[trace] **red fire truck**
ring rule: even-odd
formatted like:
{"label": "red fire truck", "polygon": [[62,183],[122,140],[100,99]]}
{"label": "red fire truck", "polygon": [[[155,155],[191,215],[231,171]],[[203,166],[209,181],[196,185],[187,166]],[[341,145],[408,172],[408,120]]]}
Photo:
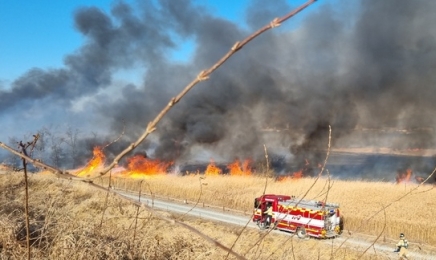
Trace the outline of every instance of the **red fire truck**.
{"label": "red fire truck", "polygon": [[262,230],[268,227],[267,218],[267,208],[272,207],[271,225],[277,229],[286,231],[295,232],[301,238],[308,236],[319,238],[330,238],[335,237],[342,233],[343,227],[343,219],[340,214],[339,205],[331,203],[325,203],[320,201],[302,200],[295,198],[295,196],[267,194],[254,199],[254,210],[253,221],[257,223]]}

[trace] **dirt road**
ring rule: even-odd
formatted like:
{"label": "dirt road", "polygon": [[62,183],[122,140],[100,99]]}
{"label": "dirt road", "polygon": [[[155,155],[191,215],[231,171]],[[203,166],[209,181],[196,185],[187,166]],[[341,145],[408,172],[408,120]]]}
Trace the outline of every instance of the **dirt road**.
{"label": "dirt road", "polygon": [[[183,204],[179,202],[156,199],[152,200],[150,197],[142,196],[141,198],[141,202],[157,209],[191,216],[218,222],[235,225],[258,229],[257,225],[251,221],[251,216],[240,213],[228,211],[220,211],[216,209],[208,208],[204,208],[201,206],[194,207],[194,204]],[[382,255],[388,259],[398,259],[397,253],[393,253],[395,241],[378,241],[372,246],[375,237],[362,234],[354,234],[351,236],[343,235],[332,240],[320,240],[320,243],[328,243],[337,246],[341,245],[347,247],[352,248],[358,251],[363,251],[370,247],[372,247],[366,254],[373,254]],[[428,245],[418,245],[411,243],[408,256],[412,259],[432,260],[436,260],[436,248]],[[129,198],[138,199],[137,195],[126,193],[127,192],[118,191],[118,193]],[[274,230],[271,235],[279,234],[284,235],[293,235],[290,233]],[[295,235],[293,239],[298,239]]]}

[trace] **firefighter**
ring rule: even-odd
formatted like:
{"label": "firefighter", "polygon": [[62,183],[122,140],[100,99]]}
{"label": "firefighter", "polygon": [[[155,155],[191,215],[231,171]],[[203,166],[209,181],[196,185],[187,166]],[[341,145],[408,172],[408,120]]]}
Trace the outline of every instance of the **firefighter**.
{"label": "firefighter", "polygon": [[400,259],[408,259],[407,254],[408,242],[403,233],[400,233],[400,239],[396,246],[397,246],[397,249],[393,252],[398,252]]}
{"label": "firefighter", "polygon": [[269,228],[271,224],[272,220],[273,210],[272,211],[272,206],[273,205],[269,204],[267,205],[267,209],[264,213],[266,216],[266,228]]}

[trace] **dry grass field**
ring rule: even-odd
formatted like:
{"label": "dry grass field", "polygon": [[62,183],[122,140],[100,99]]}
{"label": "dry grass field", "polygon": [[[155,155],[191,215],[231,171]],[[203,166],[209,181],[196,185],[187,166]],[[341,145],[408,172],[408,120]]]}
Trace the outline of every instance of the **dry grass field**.
{"label": "dry grass field", "polygon": [[[254,198],[262,194],[266,186],[265,193],[294,195],[300,198],[309,190],[305,199],[323,200],[327,197],[328,202],[339,203],[345,219],[345,228],[351,232],[363,233],[373,235],[378,235],[386,227],[382,237],[396,239],[399,233],[406,233],[409,239],[417,243],[436,245],[436,223],[433,218],[436,214],[436,187],[432,185],[424,185],[405,196],[409,192],[417,187],[417,184],[409,183],[400,183],[347,181],[320,179],[310,188],[316,180],[311,178],[291,179],[276,182],[272,179],[250,176],[201,176],[206,178],[200,180],[200,176],[186,176],[182,177],[165,175],[157,175],[145,179],[141,186],[142,192],[156,195],[195,201],[199,199],[201,203],[243,211],[251,213]],[[113,178],[113,185],[119,188],[138,191],[140,180]],[[327,186],[331,187],[327,194]],[[107,179],[103,182],[107,185]]]}
{"label": "dry grass field", "polygon": [[[29,177],[31,243],[32,259],[225,259],[228,254],[183,228],[152,217],[150,213],[141,208],[137,217],[137,207],[104,192],[96,191],[85,183],[69,182],[57,179],[50,175],[36,174]],[[288,235],[269,235],[261,239],[265,233],[258,230],[244,230],[240,227],[218,224],[203,220],[161,212],[161,213],[181,220],[229,247],[235,244],[233,249],[248,259],[388,259],[386,255],[367,253],[361,257],[362,249],[358,251],[351,248],[338,248],[314,239],[306,240],[293,239]],[[199,176],[176,177],[172,176],[156,176],[142,182],[142,192],[195,200],[199,198],[201,185],[202,191],[201,202],[242,210],[251,211],[253,197],[262,193],[266,179],[250,177],[208,177],[200,182]],[[0,229],[0,259],[26,259],[24,222],[24,183],[22,174],[0,174]],[[385,205],[411,188],[407,187],[380,183],[335,182],[329,194],[328,200],[341,203],[343,212],[347,215],[348,230],[357,230],[360,221],[364,220],[381,207],[380,201]],[[386,235],[402,231],[407,232],[411,240],[433,241],[428,232],[436,227],[428,217],[432,214],[432,199],[436,195],[434,189],[422,188],[415,194],[385,210],[388,217]],[[268,182],[266,193],[281,193],[302,195],[314,180],[302,179],[297,181]],[[383,224],[383,213],[360,228],[362,232],[377,233]],[[116,179],[115,184],[130,189],[139,189],[140,180],[124,179]],[[320,181],[309,193],[308,198],[322,199],[325,185]],[[411,214],[421,221],[423,225],[413,224]],[[427,211],[416,209],[426,206]],[[426,231],[421,235],[418,230]],[[228,259],[235,259],[231,255]],[[412,206],[416,212],[411,211]]]}

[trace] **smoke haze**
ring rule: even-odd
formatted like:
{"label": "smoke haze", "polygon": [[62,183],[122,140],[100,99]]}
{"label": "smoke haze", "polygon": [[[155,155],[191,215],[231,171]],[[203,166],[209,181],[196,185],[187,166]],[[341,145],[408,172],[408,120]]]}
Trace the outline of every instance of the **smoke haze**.
{"label": "smoke haze", "polygon": [[[366,0],[345,6],[316,2],[308,13],[266,33],[244,47],[207,80],[195,87],[164,119],[142,149],[152,149],[156,158],[184,161],[215,158],[227,161],[237,158],[257,158],[263,156],[263,143],[273,150],[289,154],[302,163],[306,159],[321,161],[318,151],[327,148],[329,124],[332,128],[333,146],[348,147],[379,145],[394,148],[426,148],[434,146],[436,79],[436,2],[423,0]],[[246,12],[245,25],[240,25],[216,16],[209,10],[188,0],[173,1],[159,0],[156,4],[152,1],[131,6],[122,2],[115,2],[109,14],[95,7],[82,7],[74,13],[75,26],[85,39],[84,45],[65,57],[63,68],[46,70],[34,68],[12,82],[9,87],[0,84],[0,119],[7,125],[0,137],[2,141],[16,134],[17,130],[31,132],[51,124],[67,124],[86,132],[96,132],[101,140],[115,139],[125,126],[126,131],[121,141],[109,149],[115,154],[126,144],[138,138],[149,121],[189,82],[202,70],[210,67],[236,42],[273,19],[295,8],[284,1],[252,1]],[[394,139],[358,130],[364,129],[405,129],[421,133]],[[171,55],[177,48],[180,41],[193,42],[193,51],[187,62],[173,61]],[[119,73],[128,70],[142,71],[141,82],[131,82],[127,79],[119,79]],[[82,147],[78,155],[90,152],[89,147]]]}

